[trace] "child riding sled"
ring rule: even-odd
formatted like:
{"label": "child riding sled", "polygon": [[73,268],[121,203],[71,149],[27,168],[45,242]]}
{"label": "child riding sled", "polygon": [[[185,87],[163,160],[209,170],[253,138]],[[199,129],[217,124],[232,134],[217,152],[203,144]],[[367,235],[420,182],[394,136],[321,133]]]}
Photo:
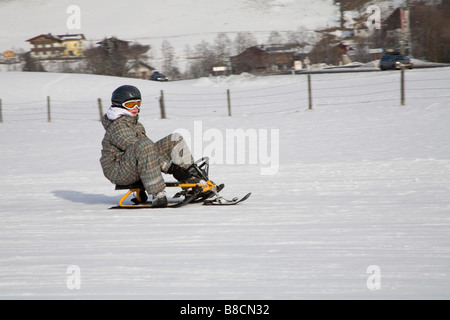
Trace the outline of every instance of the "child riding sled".
{"label": "child riding sled", "polygon": [[102,118],[102,124],[106,131],[102,143],[101,157],[100,161],[104,175],[111,182],[118,185],[129,185],[141,181],[147,193],[153,195],[152,208],[166,207],[168,202],[165,189],[166,185],[162,173],[172,174],[181,183],[197,183],[199,179],[191,175],[187,169],[194,162],[190,151],[183,137],[178,134],[171,134],[156,142],[147,137],[144,126],[138,121],[142,100],[141,93],[137,87],[129,85],[124,85],[117,88],[112,94],[111,100],[112,104],[108,111]]}

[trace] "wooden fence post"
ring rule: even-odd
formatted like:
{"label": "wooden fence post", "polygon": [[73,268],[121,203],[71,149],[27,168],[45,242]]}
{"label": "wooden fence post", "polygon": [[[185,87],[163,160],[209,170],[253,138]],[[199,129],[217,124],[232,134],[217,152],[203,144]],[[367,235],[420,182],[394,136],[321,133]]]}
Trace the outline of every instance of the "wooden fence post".
{"label": "wooden fence post", "polygon": [[161,116],[162,119],[166,119],[165,107],[164,96],[164,92],[165,91],[161,90],[160,101],[159,99],[160,104]]}
{"label": "wooden fence post", "polygon": [[308,79],[307,78],[308,86],[308,94],[309,106],[309,110],[312,110],[313,109],[312,104],[312,94],[311,79],[311,75],[309,74],[307,75]]}
{"label": "wooden fence post", "polygon": [[102,102],[101,98],[98,98],[98,104],[100,119],[100,121],[102,121],[103,115]]}
{"label": "wooden fence post", "polygon": [[405,104],[405,79],[404,74],[405,70],[404,66],[401,66],[401,105],[404,106]]}
{"label": "wooden fence post", "polygon": [[232,116],[231,107],[230,89],[227,89],[227,96],[228,110],[228,114],[230,118]]}
{"label": "wooden fence post", "polygon": [[47,121],[50,122],[51,122],[51,111],[50,100],[50,96],[47,96]]}

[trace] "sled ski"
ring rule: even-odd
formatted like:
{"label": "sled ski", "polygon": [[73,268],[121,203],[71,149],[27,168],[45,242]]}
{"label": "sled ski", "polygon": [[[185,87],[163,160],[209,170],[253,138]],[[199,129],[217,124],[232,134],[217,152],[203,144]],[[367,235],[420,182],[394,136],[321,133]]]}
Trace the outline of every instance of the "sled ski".
{"label": "sled ski", "polygon": [[205,200],[203,204],[206,205],[235,205],[239,203],[244,201],[250,197],[251,193],[249,193],[240,199],[236,197],[231,200],[228,200],[220,196],[213,199],[209,199]]}
{"label": "sled ski", "polygon": [[[172,208],[178,208],[191,203],[196,203],[203,202],[204,205],[234,205],[246,200],[250,195],[250,193],[242,198],[233,198],[233,200],[227,200],[218,193],[224,188],[223,184],[218,185],[211,181],[208,176],[209,170],[209,159],[205,157],[192,164],[187,170],[195,177],[200,178],[202,182],[195,183],[166,182],[166,187],[178,187],[183,190],[175,194],[172,198],[168,198],[168,203],[167,207]],[[120,199],[118,206],[114,206],[109,209],[135,209],[152,208],[152,200],[149,200],[142,181],[138,181],[130,185],[116,185],[115,190],[128,190],[126,194]],[[130,199],[133,204],[125,204],[126,200],[134,193],[136,198]]]}

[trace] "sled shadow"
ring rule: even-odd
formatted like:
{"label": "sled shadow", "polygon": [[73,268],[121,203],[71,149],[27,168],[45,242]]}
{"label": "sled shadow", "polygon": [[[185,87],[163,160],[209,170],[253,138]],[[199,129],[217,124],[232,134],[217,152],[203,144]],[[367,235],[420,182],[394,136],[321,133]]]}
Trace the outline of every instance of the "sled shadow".
{"label": "sled shadow", "polygon": [[120,196],[108,196],[101,194],[87,194],[82,192],[70,190],[57,190],[52,192],[56,197],[71,201],[76,203],[89,204],[112,204],[116,203],[120,200]]}

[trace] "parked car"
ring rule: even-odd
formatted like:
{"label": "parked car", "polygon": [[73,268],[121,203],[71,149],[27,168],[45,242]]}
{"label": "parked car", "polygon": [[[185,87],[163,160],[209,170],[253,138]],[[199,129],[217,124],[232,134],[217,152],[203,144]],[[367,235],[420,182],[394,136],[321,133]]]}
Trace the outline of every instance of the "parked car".
{"label": "parked car", "polygon": [[413,68],[413,64],[411,60],[408,56],[397,54],[386,54],[381,58],[380,63],[380,68],[381,70],[394,69],[400,69],[402,65],[406,68],[412,69]]}
{"label": "parked car", "polygon": [[154,71],[152,74],[150,79],[154,81],[168,81],[168,78],[163,74],[157,71]]}

